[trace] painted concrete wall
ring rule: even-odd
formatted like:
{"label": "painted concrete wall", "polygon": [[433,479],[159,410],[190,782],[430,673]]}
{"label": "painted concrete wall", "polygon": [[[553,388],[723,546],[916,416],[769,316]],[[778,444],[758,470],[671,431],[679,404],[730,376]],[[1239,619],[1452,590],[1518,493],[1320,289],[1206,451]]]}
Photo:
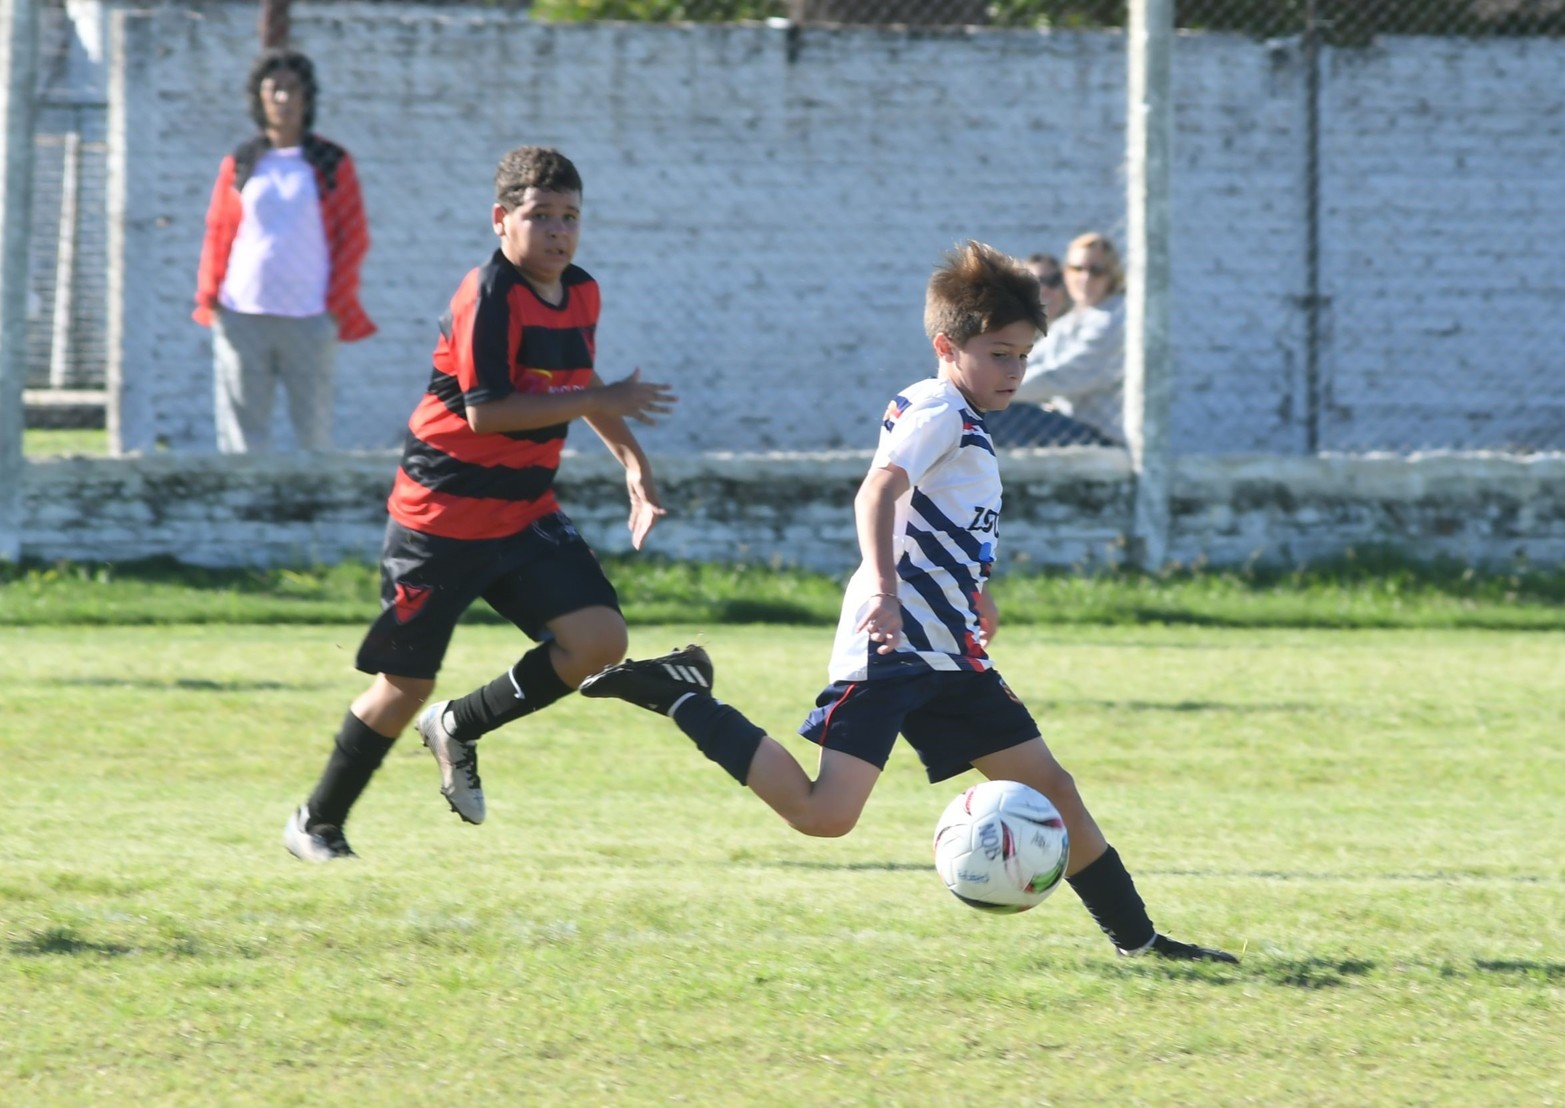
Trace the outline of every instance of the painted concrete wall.
{"label": "painted concrete wall", "polygon": [[[1392,544],[1422,557],[1444,556],[1495,567],[1522,558],[1539,565],[1565,561],[1565,457],[1429,457],[1296,458],[1187,456],[1174,466],[1170,559],[1179,562],[1298,564],[1368,544]],[[28,521],[21,554],[31,558],[117,561],[160,554],[208,565],[297,565],[376,559],[385,523],[384,504],[396,463],[393,453],[360,453],[330,457],[216,457],[199,466],[169,455],[131,459],[51,459],[28,466],[22,513]],[[648,550],[667,556],[705,561],[792,565],[846,574],[858,561],[850,504],[869,459],[866,451],[818,455],[685,456],[660,459],[657,476],[669,515],[654,531]],[[1002,564],[1088,567],[1121,562],[1131,515],[1132,479],[1121,451],[1082,450],[1021,452],[1005,459]],[[628,550],[624,477],[611,459],[594,455],[566,459],[560,499],[590,542],[605,552]]]}

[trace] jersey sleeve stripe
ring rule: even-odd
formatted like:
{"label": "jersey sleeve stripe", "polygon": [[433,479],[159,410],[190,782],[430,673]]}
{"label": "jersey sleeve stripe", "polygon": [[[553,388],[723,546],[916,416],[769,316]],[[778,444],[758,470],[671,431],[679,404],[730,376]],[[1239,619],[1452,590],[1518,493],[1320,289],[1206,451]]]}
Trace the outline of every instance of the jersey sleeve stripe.
{"label": "jersey sleeve stripe", "polygon": [[465,420],[465,405],[460,385],[454,375],[436,366],[432,368],[430,381],[427,392],[437,400],[449,411]]}
{"label": "jersey sleeve stripe", "polygon": [[[511,352],[515,345],[510,293],[518,284],[512,266],[492,260],[482,271],[479,293],[474,304],[469,348],[464,350],[459,342],[453,343],[458,363],[456,376],[459,382],[468,385],[463,391],[470,395],[481,392],[486,396],[502,396],[511,391]],[[464,377],[472,376],[472,384],[467,384]]]}

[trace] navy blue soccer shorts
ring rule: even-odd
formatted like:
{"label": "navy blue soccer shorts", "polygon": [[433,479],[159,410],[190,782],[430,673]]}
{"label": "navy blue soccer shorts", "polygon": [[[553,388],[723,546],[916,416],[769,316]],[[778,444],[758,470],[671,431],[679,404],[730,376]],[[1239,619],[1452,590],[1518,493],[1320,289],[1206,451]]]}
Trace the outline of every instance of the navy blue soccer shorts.
{"label": "navy blue soccer shorts", "polygon": [[899,732],[917,752],[932,784],[968,771],[974,759],[1038,738],[1041,732],[1029,712],[994,669],[983,671],[928,671],[871,680],[833,683],[819,695],[816,706],[798,732],[822,747],[847,753],[884,769]]}
{"label": "navy blue soccer shorts", "polygon": [[430,535],[388,522],[381,560],[381,614],[368,631],[357,653],[356,668],[367,673],[433,679],[437,674],[460,616],[479,598],[535,641],[546,639],[549,621],[588,607],[601,606],[620,610],[617,595],[593,552],[563,512],[542,518],[518,534],[497,539],[463,540]]}

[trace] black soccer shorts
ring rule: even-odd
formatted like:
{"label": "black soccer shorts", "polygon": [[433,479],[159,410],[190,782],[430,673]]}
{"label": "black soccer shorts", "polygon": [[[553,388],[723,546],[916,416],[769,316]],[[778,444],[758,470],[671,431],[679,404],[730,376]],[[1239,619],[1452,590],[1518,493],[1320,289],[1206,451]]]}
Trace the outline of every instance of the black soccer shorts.
{"label": "black soccer shorts", "polygon": [[462,540],[430,535],[388,522],[381,560],[381,613],[365,636],[356,656],[356,667],[365,673],[435,679],[459,618],[478,598],[537,642],[547,637],[546,625],[556,618],[591,606],[619,608],[617,594],[592,551],[563,512],[540,519],[519,534],[498,539]]}
{"label": "black soccer shorts", "polygon": [[1038,738],[1041,732],[1029,712],[994,669],[982,671],[926,671],[871,680],[832,683],[818,696],[817,705],[798,730],[801,735],[823,747],[848,753],[883,769],[900,732],[919,755],[931,783],[940,782],[971,769],[973,760]]}

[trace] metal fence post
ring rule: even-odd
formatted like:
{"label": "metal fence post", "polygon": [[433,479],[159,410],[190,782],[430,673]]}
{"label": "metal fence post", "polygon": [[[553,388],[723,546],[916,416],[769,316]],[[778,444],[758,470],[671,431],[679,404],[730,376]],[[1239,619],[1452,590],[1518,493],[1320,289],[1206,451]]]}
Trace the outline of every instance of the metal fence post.
{"label": "metal fence post", "polygon": [[1306,208],[1305,371],[1306,441],[1307,453],[1316,455],[1321,449],[1321,407],[1322,391],[1320,378],[1321,318],[1322,305],[1320,271],[1321,225],[1321,119],[1320,26],[1317,17],[1315,0],[1307,0],[1305,7],[1305,26],[1302,38],[1306,96]]}
{"label": "metal fence post", "polygon": [[1127,287],[1124,386],[1126,436],[1135,479],[1133,513],[1128,555],[1142,570],[1157,570],[1165,561],[1169,539],[1171,466],[1167,430],[1170,408],[1169,305],[1170,295],[1169,200],[1172,135],[1171,66],[1175,0],[1131,0],[1128,25],[1127,196]]}
{"label": "metal fence post", "polygon": [[0,560],[16,561],[20,551],[21,488],[25,465],[21,441],[25,422],[23,394],[26,370],[27,270],[32,193],[36,71],[38,48],[38,15],[35,0],[0,0],[0,67],[5,74],[2,90],[5,127],[0,140],[0,211],[4,211],[0,232]]}

